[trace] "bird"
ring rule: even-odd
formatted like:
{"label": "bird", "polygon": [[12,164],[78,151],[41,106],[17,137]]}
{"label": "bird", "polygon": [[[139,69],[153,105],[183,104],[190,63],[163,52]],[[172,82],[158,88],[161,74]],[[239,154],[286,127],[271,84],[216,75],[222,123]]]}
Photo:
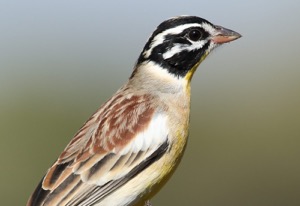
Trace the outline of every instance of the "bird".
{"label": "bird", "polygon": [[215,25],[207,20],[197,16],[182,15],[167,19],[157,26],[145,45],[136,62],[132,73],[126,83],[91,116],[73,137],[54,163],[48,170],[28,200],[27,206],[128,206],[151,205],[149,201],[170,178],[180,162],[186,147],[189,132],[190,110],[191,80],[200,63],[205,59],[212,50],[221,45],[240,38],[240,34],[224,27]]}

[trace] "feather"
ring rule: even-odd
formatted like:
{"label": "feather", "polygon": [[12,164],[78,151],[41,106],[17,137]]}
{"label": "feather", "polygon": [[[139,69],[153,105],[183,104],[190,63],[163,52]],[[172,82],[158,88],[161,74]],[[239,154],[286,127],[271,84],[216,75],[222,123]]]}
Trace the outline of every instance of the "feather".
{"label": "feather", "polygon": [[169,145],[168,140],[168,132],[166,124],[166,116],[151,107],[150,106],[151,100],[150,96],[145,95],[141,96],[128,95],[122,96],[117,94],[100,108],[85,124],[74,137],[58,159],[48,171],[29,200],[26,206],[36,205],[92,205],[100,201],[126,183],[158,159],[166,152]]}

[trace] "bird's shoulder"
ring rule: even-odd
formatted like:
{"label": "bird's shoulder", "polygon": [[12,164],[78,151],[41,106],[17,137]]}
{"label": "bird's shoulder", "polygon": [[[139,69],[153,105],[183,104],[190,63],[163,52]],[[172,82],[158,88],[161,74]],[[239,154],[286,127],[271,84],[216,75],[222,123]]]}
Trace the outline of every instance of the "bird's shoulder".
{"label": "bird's shoulder", "polygon": [[[83,201],[84,198],[94,193],[97,187],[98,198],[102,198],[126,182],[132,177],[141,172],[164,154],[168,147],[168,134],[167,117],[157,102],[159,100],[153,95],[133,91],[127,88],[122,88],[96,111],[75,135],[56,161],[48,171],[33,195],[29,202],[36,204],[43,202],[54,204],[76,201]],[[82,195],[75,198],[80,192],[84,191]],[[59,191],[59,196],[55,194]],[[64,199],[62,195],[66,195]]]}
{"label": "bird's shoulder", "polygon": [[[61,154],[55,164],[50,168],[43,181],[43,187],[51,189],[55,188],[71,173],[80,173],[84,170],[89,170],[98,161],[112,154],[115,154],[120,156],[129,154],[150,151],[154,151],[167,141],[168,132],[167,125],[167,116],[164,111],[166,108],[162,107],[159,99],[154,95],[133,91],[129,88],[122,88],[106,102],[90,117],[76,134]],[[67,167],[62,169],[61,167]]]}

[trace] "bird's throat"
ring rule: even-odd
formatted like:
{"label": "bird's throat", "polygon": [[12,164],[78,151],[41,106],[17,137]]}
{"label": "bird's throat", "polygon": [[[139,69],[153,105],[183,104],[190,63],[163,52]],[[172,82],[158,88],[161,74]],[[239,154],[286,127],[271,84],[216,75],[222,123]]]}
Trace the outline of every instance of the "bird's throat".
{"label": "bird's throat", "polygon": [[208,52],[206,52],[194,66],[189,70],[185,76],[185,79],[190,83],[191,80],[195,71],[196,71],[198,67],[201,63],[203,61],[204,61],[207,56],[208,56]]}

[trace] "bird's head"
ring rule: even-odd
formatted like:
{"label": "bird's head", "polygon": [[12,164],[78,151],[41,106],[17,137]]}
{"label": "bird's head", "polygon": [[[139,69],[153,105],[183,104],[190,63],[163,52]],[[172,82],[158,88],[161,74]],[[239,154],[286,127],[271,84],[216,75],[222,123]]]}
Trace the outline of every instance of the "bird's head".
{"label": "bird's head", "polygon": [[217,26],[202,18],[194,16],[178,16],[162,22],[152,34],[144,48],[138,59],[136,69],[140,65],[145,65],[149,64],[156,65],[165,70],[169,73],[178,78],[183,78],[190,81],[194,72],[198,66],[213,49],[222,44],[232,41],[241,37],[238,33],[220,26]]}

